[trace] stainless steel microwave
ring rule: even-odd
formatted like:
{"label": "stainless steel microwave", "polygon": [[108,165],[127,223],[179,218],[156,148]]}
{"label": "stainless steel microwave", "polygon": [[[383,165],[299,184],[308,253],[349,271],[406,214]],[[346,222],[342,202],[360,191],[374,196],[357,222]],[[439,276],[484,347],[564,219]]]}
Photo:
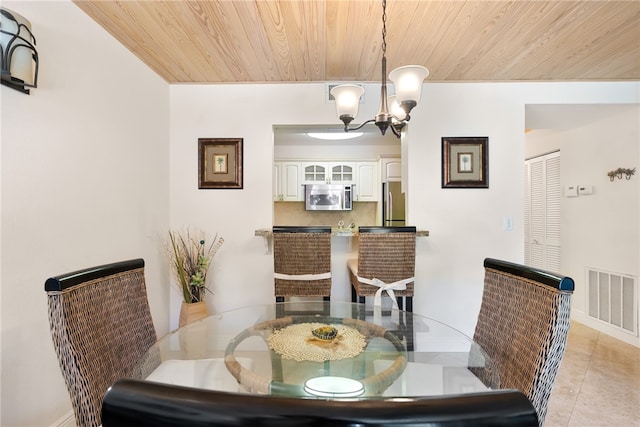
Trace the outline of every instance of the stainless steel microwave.
{"label": "stainless steel microwave", "polygon": [[352,210],[352,185],[312,184],[314,185],[305,185],[305,204],[306,210],[311,210],[315,211],[322,210],[337,211]]}

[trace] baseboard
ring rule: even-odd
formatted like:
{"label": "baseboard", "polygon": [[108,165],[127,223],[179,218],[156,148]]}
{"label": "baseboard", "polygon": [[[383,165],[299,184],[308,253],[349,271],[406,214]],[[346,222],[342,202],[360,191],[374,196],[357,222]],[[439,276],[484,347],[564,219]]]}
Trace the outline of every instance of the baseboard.
{"label": "baseboard", "polygon": [[50,427],[76,427],[76,424],[74,415],[73,411],[70,411],[52,424]]}
{"label": "baseboard", "polygon": [[614,338],[636,347],[640,347],[640,338],[624,331],[618,329],[605,323],[586,315],[584,312],[572,309],[571,315],[571,319],[576,321],[600,332],[608,335]]}

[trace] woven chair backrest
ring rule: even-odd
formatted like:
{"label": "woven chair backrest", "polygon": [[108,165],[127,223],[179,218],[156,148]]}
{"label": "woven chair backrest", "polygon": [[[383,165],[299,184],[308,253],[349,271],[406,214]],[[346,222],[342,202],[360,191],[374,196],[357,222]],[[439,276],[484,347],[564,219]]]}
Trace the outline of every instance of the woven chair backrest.
{"label": "woven chair backrest", "polygon": [[144,354],[156,342],[157,337],[149,309],[144,276],[144,260],[136,259],[82,270],[48,279],[45,283],[48,299],[48,308],[51,334],[60,365],[71,399],[77,425],[83,427],[101,426],[101,406],[103,397],[108,388],[119,378],[134,376],[134,370]]}
{"label": "woven chair backrest", "polygon": [[[331,227],[273,227],[274,251],[274,273],[289,275],[319,275],[331,272]],[[275,279],[276,296],[330,296],[331,277],[325,279],[315,280],[293,280]]]}
{"label": "woven chair backrest", "polygon": [[358,276],[369,279],[376,278],[386,283],[390,283],[415,276],[415,269],[416,227],[359,227],[358,265]]}
{"label": "woven chair backrest", "polygon": [[523,391],[532,402],[537,411],[541,426],[546,414],[548,400],[565,350],[569,325],[571,295],[574,288],[573,279],[529,267],[493,259],[486,259],[483,297],[474,336],[474,340],[488,353],[499,374],[501,388],[513,388]]}

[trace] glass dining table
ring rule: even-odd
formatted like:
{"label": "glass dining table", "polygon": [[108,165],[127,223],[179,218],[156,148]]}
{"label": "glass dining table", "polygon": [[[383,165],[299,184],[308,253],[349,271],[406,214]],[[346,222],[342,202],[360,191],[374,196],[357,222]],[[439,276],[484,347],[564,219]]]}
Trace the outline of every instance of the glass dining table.
{"label": "glass dining table", "polygon": [[288,302],[253,306],[219,313],[179,328],[160,339],[151,347],[135,369],[133,378],[190,387],[240,393],[251,393],[312,398],[350,398],[422,396],[475,393],[499,387],[499,376],[492,360],[472,339],[454,328],[430,318],[394,309],[376,309],[360,304],[337,302]]}

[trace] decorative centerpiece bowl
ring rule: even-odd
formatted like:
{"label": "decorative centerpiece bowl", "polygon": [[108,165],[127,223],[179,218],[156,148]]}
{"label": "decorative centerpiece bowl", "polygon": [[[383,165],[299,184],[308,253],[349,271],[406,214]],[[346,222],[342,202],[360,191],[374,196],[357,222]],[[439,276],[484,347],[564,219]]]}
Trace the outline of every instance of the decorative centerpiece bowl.
{"label": "decorative centerpiece bowl", "polygon": [[312,332],[313,336],[320,340],[325,341],[331,341],[336,338],[338,331],[335,327],[326,325],[328,326],[323,326],[313,329]]}

